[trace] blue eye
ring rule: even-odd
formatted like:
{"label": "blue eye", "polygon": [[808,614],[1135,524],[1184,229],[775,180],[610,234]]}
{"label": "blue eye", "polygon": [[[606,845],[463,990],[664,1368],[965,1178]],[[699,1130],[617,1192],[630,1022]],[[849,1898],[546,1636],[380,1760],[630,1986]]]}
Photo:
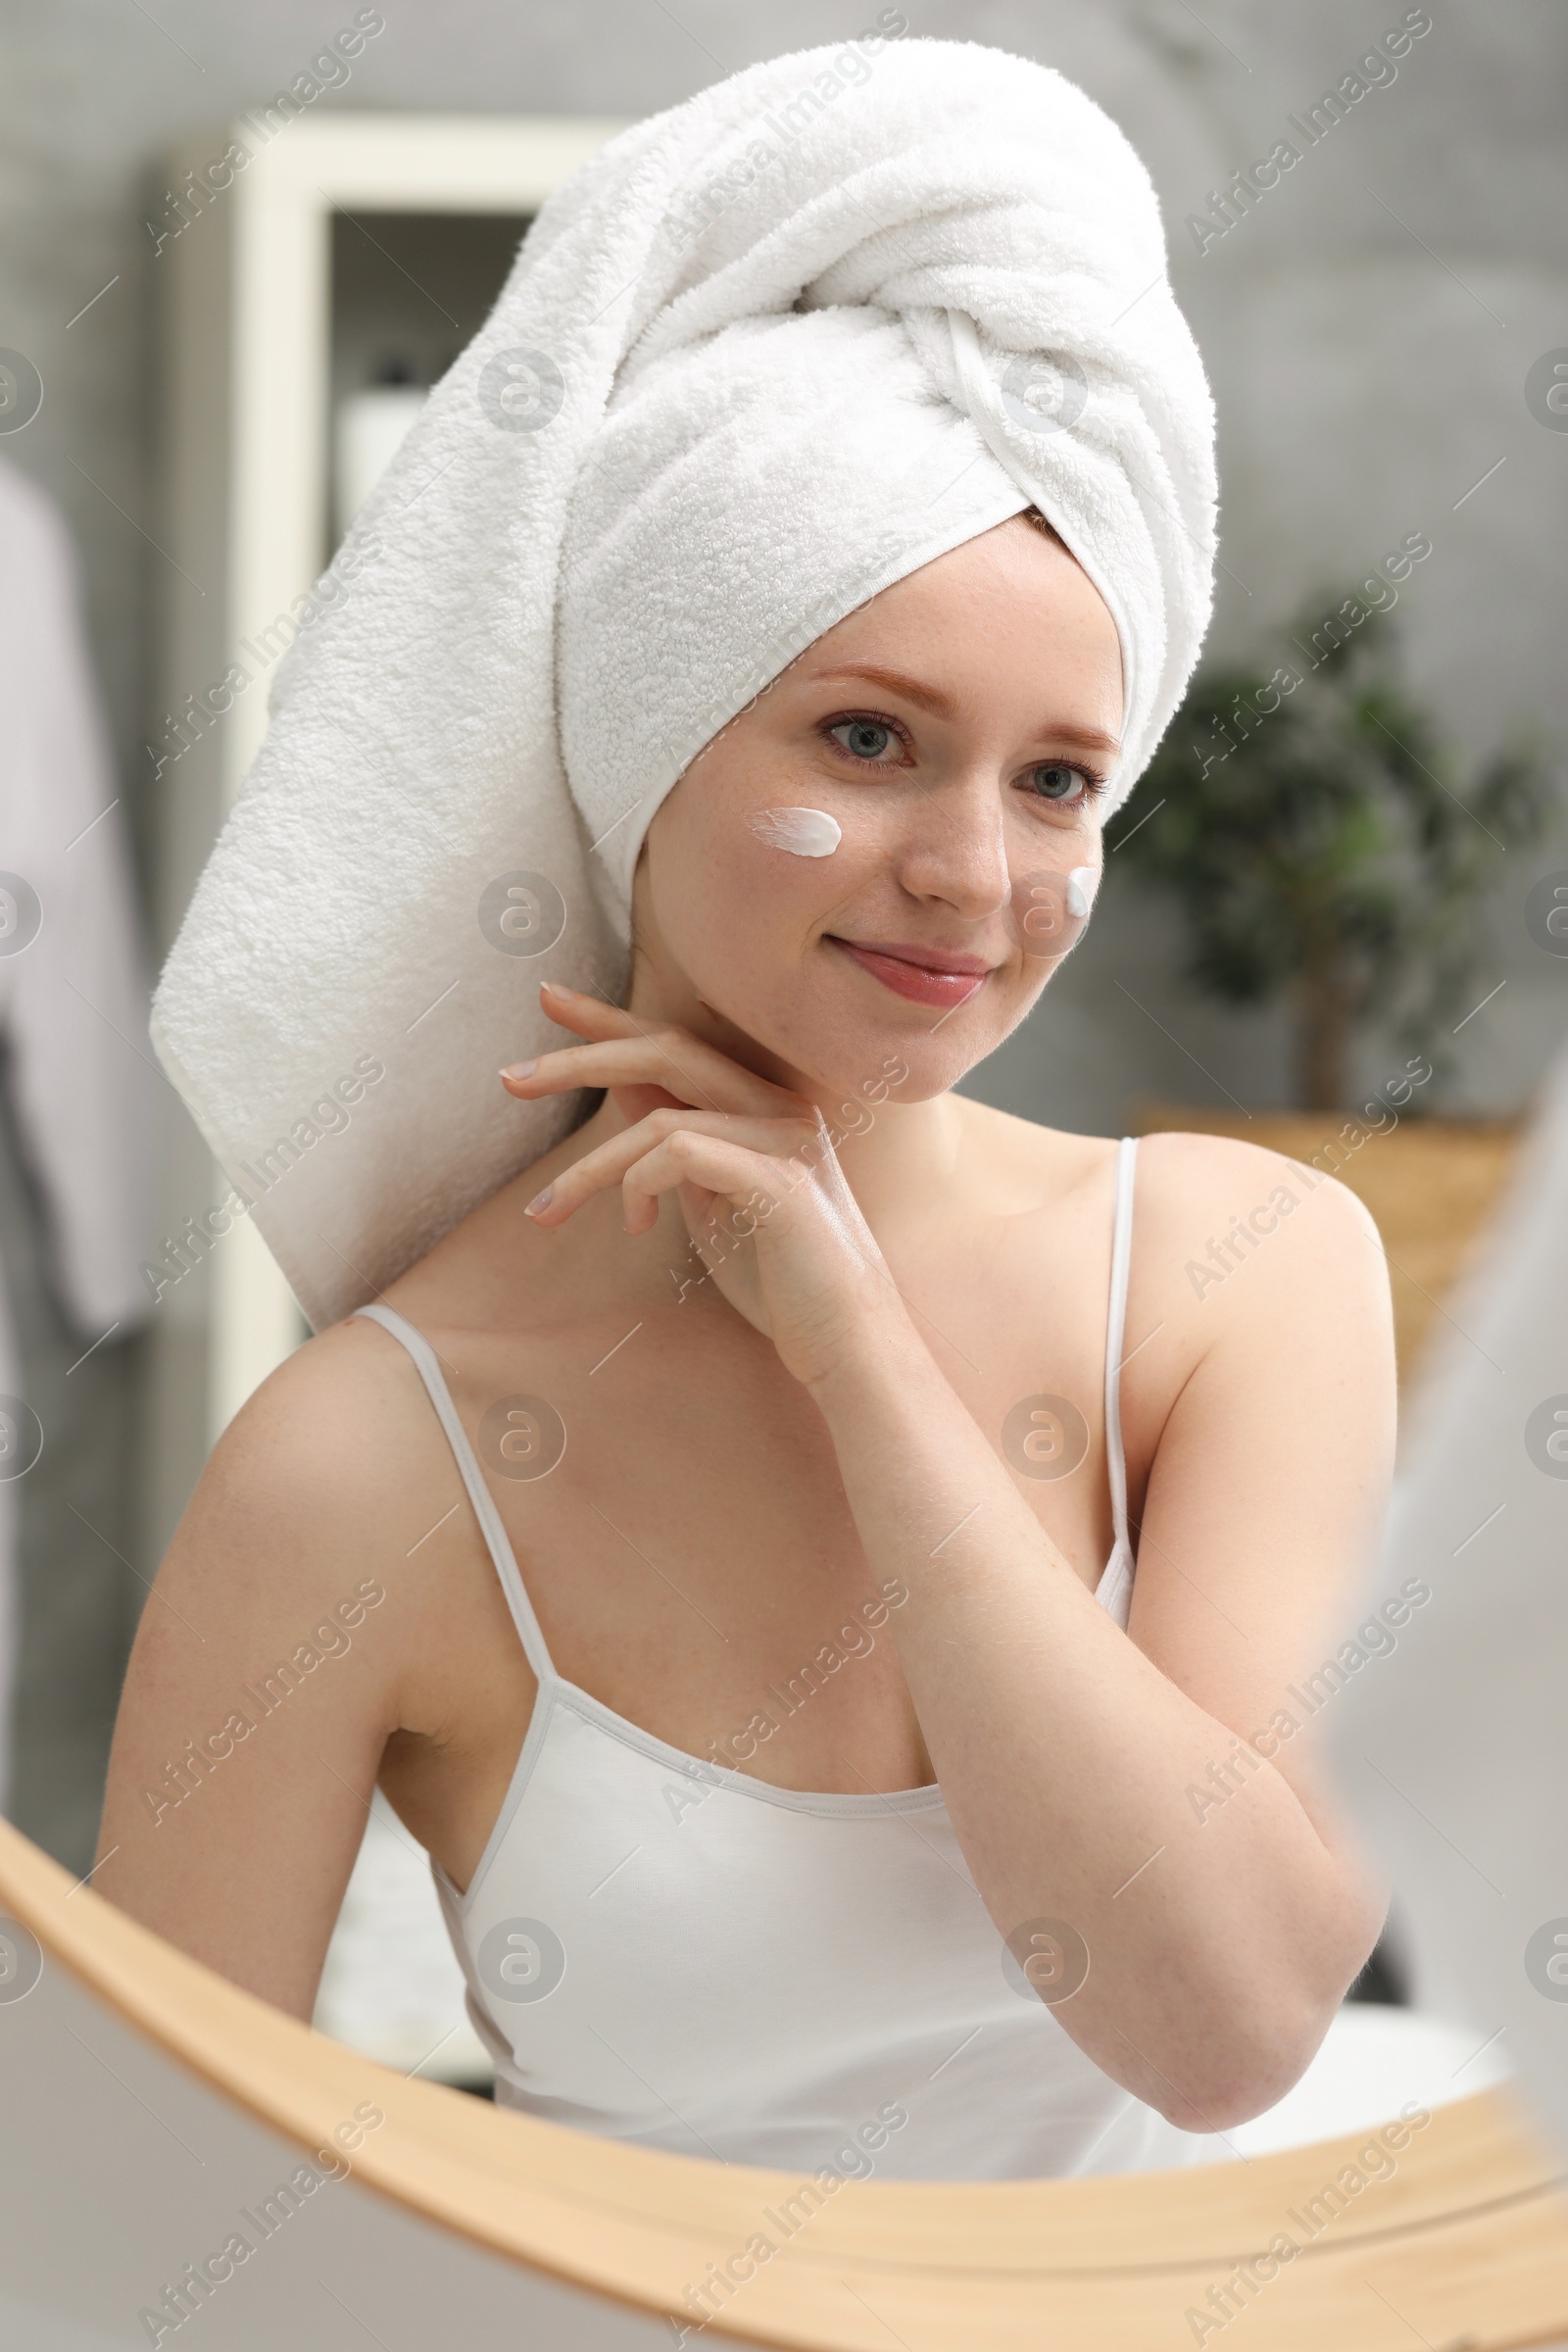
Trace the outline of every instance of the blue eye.
{"label": "blue eye", "polygon": [[884,760],[897,740],[892,729],[885,724],[864,717],[835,723],[828,731],[846,752],[856,758],[870,761]]}
{"label": "blue eye", "polygon": [[1029,782],[1036,795],[1043,799],[1060,804],[1078,797],[1087,797],[1091,788],[1083,770],[1063,763],[1048,763],[1030,770]]}

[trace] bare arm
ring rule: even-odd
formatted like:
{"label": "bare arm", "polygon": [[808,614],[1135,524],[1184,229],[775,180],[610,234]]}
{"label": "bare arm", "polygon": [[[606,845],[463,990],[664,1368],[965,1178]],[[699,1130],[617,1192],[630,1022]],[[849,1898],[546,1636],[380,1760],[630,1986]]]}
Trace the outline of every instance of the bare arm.
{"label": "bare arm", "polygon": [[[991,1917],[1023,1956],[1034,1928],[1055,2015],[1098,2065],[1187,2129],[1211,2130],[1255,2115],[1298,2080],[1375,1938],[1385,1906],[1317,1781],[1299,1686],[1318,1669],[1380,1520],[1392,1449],[1393,1371],[1386,1276],[1370,1220],[1343,1188],[1324,1184],[1175,1339],[1201,1344],[1160,1433],[1146,1500],[1129,1635],[1113,1623],[1044,1533],[1020,1491],[901,1310],[856,1320],[856,1341],[813,1387],[874,1575],[902,1577],[911,1595],[896,1626],[906,1675],[955,1824]],[[1139,1242],[1163,1250],[1185,1229],[1195,1257],[1216,1225],[1212,1173]],[[1244,1187],[1286,1165],[1241,1148],[1177,1138],[1189,1160],[1246,1152]],[[1152,1190],[1148,1149],[1140,1191]]]}
{"label": "bare arm", "polygon": [[284,1364],[250,1401],[215,1449],[157,1579],[138,1630],[117,1723],[94,1887],[226,1978],[309,2021],[326,1948],[361,1839],[385,1742],[400,1721],[399,1668],[417,1589],[397,1574],[407,1550],[408,1498],[391,1496],[370,1434],[407,1408],[395,1372],[371,1358],[361,1327],[314,1342]]}

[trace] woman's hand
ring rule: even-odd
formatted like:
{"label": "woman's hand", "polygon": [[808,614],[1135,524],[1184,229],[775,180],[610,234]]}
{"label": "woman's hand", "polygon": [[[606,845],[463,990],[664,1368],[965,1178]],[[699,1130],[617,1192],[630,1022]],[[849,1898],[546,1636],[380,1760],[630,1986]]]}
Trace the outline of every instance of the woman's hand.
{"label": "woman's hand", "polygon": [[676,1194],[695,1255],[690,1269],[672,1269],[678,1292],[709,1278],[735,1308],[773,1342],[786,1368],[808,1387],[836,1370],[852,1339],[862,1345],[870,1319],[887,1316],[907,1325],[899,1294],[836,1158],[836,1146],[848,1132],[864,1132],[875,1105],[907,1070],[895,1060],[868,1085],[865,1100],[842,1106],[847,1126],[831,1128],[814,1103],[753,1073],[680,1026],[649,1024],[598,999],[546,982],[540,996],[548,1016],[585,1041],[501,1072],[509,1092],[523,1100],[579,1088],[606,1088],[630,1123],[626,1130],[577,1160],[528,1204],[527,1213],[541,1228],[561,1225],[593,1195],[619,1184],[627,1233],[644,1235],[657,1225],[661,1194]]}

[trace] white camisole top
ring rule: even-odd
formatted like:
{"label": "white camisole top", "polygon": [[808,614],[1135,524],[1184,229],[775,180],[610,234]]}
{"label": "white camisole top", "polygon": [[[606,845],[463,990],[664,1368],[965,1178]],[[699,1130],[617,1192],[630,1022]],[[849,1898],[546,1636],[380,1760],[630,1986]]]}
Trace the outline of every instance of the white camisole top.
{"label": "white camisole top", "polygon": [[[682,1751],[633,1724],[557,1673],[477,1460],[427,1342],[391,1308],[359,1309],[400,1340],[416,1364],[452,1446],[539,1690],[505,1801],[466,1893],[432,1861],[437,1895],[467,1985],[467,2013],[495,2063],[497,2102],[606,2136],[676,2152],[809,2174],[854,2154],[859,2177],[977,2180],[1122,2172],[1201,2161],[1204,2139],[1181,2131],[1096,2067],[1023,1978],[981,1900],[937,1785],[880,1794],[790,1790]],[[1105,1380],[1105,1426],[1115,1541],[1096,1596],[1125,1630],[1133,1581],[1119,1400],[1136,1144],[1118,1149]]]}

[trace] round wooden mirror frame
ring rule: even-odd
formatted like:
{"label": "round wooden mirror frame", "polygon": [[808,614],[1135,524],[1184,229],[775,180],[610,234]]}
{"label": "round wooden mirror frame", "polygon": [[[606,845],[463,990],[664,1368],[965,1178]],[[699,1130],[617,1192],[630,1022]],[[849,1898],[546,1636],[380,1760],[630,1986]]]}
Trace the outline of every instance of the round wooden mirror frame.
{"label": "round wooden mirror frame", "polygon": [[[1568,2339],[1568,2196],[1561,2169],[1510,2092],[1499,2087],[1440,2108],[1409,2139],[1376,2196],[1349,2202],[1263,2286],[1232,2294],[1226,2320],[1226,2283],[1312,2203],[1370,2134],[1181,2173],[998,2183],[846,2181],[752,2278],[706,2334],[821,2352],[885,2352],[891,2338],[926,2352],[1139,2352],[1215,2338],[1244,2317],[1246,2352],[1495,2352]],[[639,2149],[503,2110],[443,2085],[406,2079],[317,2034],[234,1986],[93,1894],[6,1824],[0,1823],[0,1907],[111,2012],[245,2111],[310,2150],[361,2100],[372,2098],[387,2119],[351,2160],[359,2181],[431,2222],[538,2273],[658,2317],[686,2310],[686,2286],[765,2229],[761,2214],[801,2187],[790,2176]]]}

